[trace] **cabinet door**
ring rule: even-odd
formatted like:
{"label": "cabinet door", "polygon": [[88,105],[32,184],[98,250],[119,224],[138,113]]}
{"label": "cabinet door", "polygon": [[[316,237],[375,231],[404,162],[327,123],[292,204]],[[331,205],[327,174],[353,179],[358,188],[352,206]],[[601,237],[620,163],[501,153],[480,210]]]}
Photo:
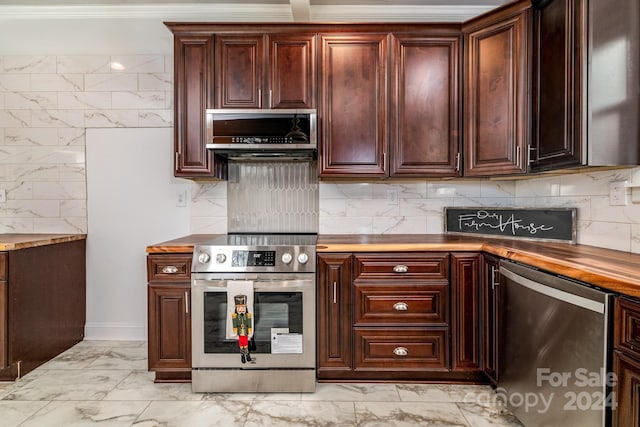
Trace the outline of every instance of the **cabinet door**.
{"label": "cabinet door", "polygon": [[538,171],[582,164],[583,145],[586,141],[584,131],[586,124],[584,94],[585,77],[587,0],[562,0],[542,1],[538,0],[533,2],[534,39],[533,120],[532,155],[532,170]]}
{"label": "cabinet door", "polygon": [[211,86],[213,43],[213,38],[208,36],[190,36],[175,35],[175,154],[175,176],[186,177],[213,176],[215,169],[213,155],[205,148],[206,140],[205,111],[211,104]]}
{"label": "cabinet door", "polygon": [[456,37],[399,36],[394,38],[393,65],[393,85],[391,105],[390,175],[395,176],[419,177],[458,176],[459,145],[460,141],[459,116],[459,69],[460,39]]}
{"label": "cabinet door", "polygon": [[317,329],[318,333],[318,378],[331,378],[333,371],[350,371],[352,367],[352,332],[351,274],[351,254],[320,254],[318,258],[318,282],[317,287],[318,325]]}
{"label": "cabinet door", "polygon": [[615,388],[615,396],[617,407],[613,412],[613,425],[619,427],[640,426],[640,362],[628,357],[617,351],[614,351],[613,360],[613,368],[617,380]]}
{"label": "cabinet door", "polygon": [[215,71],[215,83],[216,91],[215,104],[216,108],[263,108],[263,96],[262,89],[264,85],[263,81],[264,69],[264,36],[260,34],[247,36],[237,35],[216,35]]}
{"label": "cabinet door", "polygon": [[452,370],[457,371],[476,371],[481,370],[481,351],[480,304],[480,280],[479,275],[480,255],[476,253],[455,253],[451,255],[452,261],[452,298],[453,304],[451,325],[452,329]]}
{"label": "cabinet door", "polygon": [[490,255],[483,254],[481,265],[481,281],[483,328],[483,361],[484,371],[490,381],[497,385],[498,379],[499,357],[500,323],[499,307],[500,307],[499,259]]}
{"label": "cabinet door", "polygon": [[359,35],[322,35],[321,40],[320,85],[321,102],[319,116],[321,133],[320,158],[320,175],[324,177],[386,177],[387,120],[388,34],[361,34]]}
{"label": "cabinet door", "polygon": [[[529,124],[528,92],[529,78],[528,66],[529,26],[529,9],[515,10],[510,9],[500,9],[499,14],[487,16],[466,35],[467,55],[467,91],[465,95],[465,176],[480,176],[522,173],[527,171],[528,130]],[[520,8],[521,2],[513,5]],[[487,18],[495,21],[486,22]]]}
{"label": "cabinet door", "polygon": [[[149,370],[156,371],[168,371],[172,372],[185,371],[190,374],[191,368],[191,326],[190,303],[190,285],[177,284],[157,285],[153,284],[148,286],[148,358]],[[161,373],[157,378],[162,377]]]}
{"label": "cabinet door", "polygon": [[266,104],[267,108],[289,108],[308,109],[315,108],[316,81],[315,34],[303,35],[270,35],[269,40],[268,89]]}
{"label": "cabinet door", "polygon": [[0,280],[0,370],[7,368],[9,364],[8,350],[9,346],[8,339],[8,307],[9,303],[7,282],[3,280]]}

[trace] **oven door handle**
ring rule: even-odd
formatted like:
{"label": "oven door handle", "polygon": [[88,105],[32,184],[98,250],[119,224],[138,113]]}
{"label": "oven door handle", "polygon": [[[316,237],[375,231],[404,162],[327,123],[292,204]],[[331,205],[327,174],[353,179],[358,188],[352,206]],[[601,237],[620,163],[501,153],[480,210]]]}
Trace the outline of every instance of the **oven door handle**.
{"label": "oven door handle", "polygon": [[[313,281],[309,280],[291,280],[293,281],[273,282],[254,282],[253,291],[268,291],[275,292],[283,290],[298,290],[313,289]],[[192,283],[192,287],[195,291],[214,292],[227,292],[227,285],[209,285],[205,283],[208,281],[196,280]]]}

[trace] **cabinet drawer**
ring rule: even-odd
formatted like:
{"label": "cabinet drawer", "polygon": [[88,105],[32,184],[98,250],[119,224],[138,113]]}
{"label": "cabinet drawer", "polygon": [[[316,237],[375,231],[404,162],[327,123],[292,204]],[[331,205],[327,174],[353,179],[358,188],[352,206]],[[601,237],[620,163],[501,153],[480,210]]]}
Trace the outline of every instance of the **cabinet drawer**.
{"label": "cabinet drawer", "polygon": [[438,329],[412,328],[355,328],[355,370],[362,370],[428,370],[448,371],[448,338],[448,329],[444,328]]}
{"label": "cabinet drawer", "polygon": [[379,279],[400,278],[407,279],[448,280],[449,274],[449,255],[446,253],[390,253],[368,254],[355,254],[355,279]]}
{"label": "cabinet drawer", "polygon": [[364,325],[383,324],[387,325],[400,324],[422,324],[434,326],[447,326],[448,320],[448,283],[444,282],[423,285],[411,284],[396,284],[388,286],[379,286],[369,283],[364,284],[360,282],[355,287],[355,326]]}
{"label": "cabinet drawer", "polygon": [[633,355],[640,359],[640,304],[623,298],[616,298],[615,309],[614,344],[616,347]]}
{"label": "cabinet drawer", "polygon": [[147,260],[148,282],[190,282],[191,270],[192,254],[182,254],[174,255],[148,255]]}
{"label": "cabinet drawer", "polygon": [[6,252],[0,252],[0,280],[7,280],[7,267],[8,263],[7,262],[7,258],[8,256]]}

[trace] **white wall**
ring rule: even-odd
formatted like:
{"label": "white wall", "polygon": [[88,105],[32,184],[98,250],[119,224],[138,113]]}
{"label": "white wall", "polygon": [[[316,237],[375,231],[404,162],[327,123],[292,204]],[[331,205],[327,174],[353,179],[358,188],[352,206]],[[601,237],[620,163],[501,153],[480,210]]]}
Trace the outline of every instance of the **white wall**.
{"label": "white wall", "polygon": [[87,319],[85,334],[86,339],[122,339],[145,340],[147,320],[146,263],[145,249],[147,245],[183,236],[189,233],[189,206],[176,206],[177,199],[176,194],[189,188],[189,181],[174,178],[172,161],[173,155],[173,134],[170,128],[154,129],[87,129],[86,141],[88,230],[87,245]]}

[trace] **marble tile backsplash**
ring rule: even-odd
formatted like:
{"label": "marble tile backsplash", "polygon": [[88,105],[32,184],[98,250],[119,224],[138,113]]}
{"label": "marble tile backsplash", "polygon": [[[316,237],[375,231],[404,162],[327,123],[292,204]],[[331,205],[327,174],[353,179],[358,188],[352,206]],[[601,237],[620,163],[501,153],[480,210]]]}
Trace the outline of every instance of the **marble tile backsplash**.
{"label": "marble tile backsplash", "polygon": [[12,55],[0,57],[0,188],[6,190],[6,202],[0,204],[0,232],[19,232],[82,233],[87,232],[85,149],[86,128],[123,127],[133,128],[148,127],[171,127],[173,123],[173,55]]}

